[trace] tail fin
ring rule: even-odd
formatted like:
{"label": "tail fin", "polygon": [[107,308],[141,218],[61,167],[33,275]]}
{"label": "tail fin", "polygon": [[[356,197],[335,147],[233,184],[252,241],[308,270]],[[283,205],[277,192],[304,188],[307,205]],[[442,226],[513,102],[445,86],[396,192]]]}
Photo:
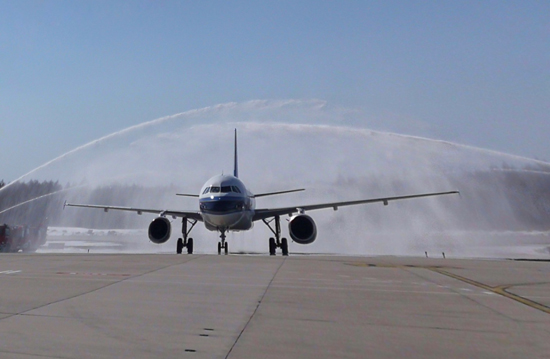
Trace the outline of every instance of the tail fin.
{"label": "tail fin", "polygon": [[237,144],[237,129],[235,129],[235,133],[234,148],[234,176],[237,177],[238,177],[238,163]]}

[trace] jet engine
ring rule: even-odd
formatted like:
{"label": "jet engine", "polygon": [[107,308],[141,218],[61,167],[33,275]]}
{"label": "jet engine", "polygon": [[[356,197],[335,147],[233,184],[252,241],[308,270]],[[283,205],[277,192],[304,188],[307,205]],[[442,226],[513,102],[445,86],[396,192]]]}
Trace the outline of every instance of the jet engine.
{"label": "jet engine", "polygon": [[148,232],[149,238],[153,243],[158,244],[162,244],[166,242],[170,238],[171,230],[171,224],[169,220],[165,217],[158,217],[152,221],[149,226]]}
{"label": "jet engine", "polygon": [[301,244],[310,244],[314,242],[316,238],[317,233],[316,226],[314,220],[310,216],[303,214],[299,214],[291,218],[289,222],[289,232],[290,236],[296,243]]}

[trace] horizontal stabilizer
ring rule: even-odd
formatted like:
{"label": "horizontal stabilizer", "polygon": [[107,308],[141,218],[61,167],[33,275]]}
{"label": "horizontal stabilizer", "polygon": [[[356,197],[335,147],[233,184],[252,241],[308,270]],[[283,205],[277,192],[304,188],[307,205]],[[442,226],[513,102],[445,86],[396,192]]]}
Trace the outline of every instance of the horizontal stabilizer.
{"label": "horizontal stabilizer", "polygon": [[253,197],[255,198],[267,196],[282,194],[296,192],[300,191],[304,191],[306,189],[292,189],[294,190],[290,190],[275,192],[263,193],[259,194],[255,194]]}
{"label": "horizontal stabilizer", "polygon": [[200,196],[196,194],[188,194],[178,193],[175,195],[180,196],[193,197],[197,198]]}

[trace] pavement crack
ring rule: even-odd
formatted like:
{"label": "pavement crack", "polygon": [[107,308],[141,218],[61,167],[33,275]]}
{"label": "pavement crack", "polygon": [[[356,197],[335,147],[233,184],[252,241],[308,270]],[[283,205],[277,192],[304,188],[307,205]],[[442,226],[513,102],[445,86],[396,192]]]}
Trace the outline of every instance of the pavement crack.
{"label": "pavement crack", "polygon": [[185,264],[202,257],[203,256],[196,256],[182,263],[172,263],[168,265],[156,268],[142,273],[127,277],[121,277],[121,279],[93,289],[88,291],[79,293],[69,297],[66,297],[56,300],[16,313],[8,313],[12,315],[10,315],[0,318],[0,322],[17,316],[41,316],[29,313],[38,309],[46,307],[50,305],[59,303],[81,297],[82,296],[90,294],[120,283],[133,279],[137,278],[162,270],[175,266]]}
{"label": "pavement crack", "polygon": [[225,359],[227,359],[230,355],[235,346],[240,339],[243,334],[254,317],[258,310],[272,284],[274,280],[277,276],[280,270],[286,261],[287,257],[284,257],[283,261],[279,265],[270,281],[266,287],[251,316],[250,317],[239,334],[229,350],[226,356],[225,355]]}

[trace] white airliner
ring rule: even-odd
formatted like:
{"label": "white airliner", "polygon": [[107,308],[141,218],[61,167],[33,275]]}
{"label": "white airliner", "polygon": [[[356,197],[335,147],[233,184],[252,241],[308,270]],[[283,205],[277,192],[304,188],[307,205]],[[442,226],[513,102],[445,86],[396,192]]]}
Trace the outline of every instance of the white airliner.
{"label": "white airliner", "polygon": [[199,201],[199,210],[188,211],[151,209],[100,205],[64,203],[66,206],[102,209],[106,212],[113,210],[132,211],[140,215],[144,213],[153,213],[159,215],[149,225],[148,234],[151,241],[157,244],[163,244],[169,240],[171,232],[171,222],[167,217],[182,218],[182,237],[177,240],[177,253],[181,254],[184,247],[189,254],[193,254],[193,238],[189,238],[189,234],[198,221],[204,222],[205,227],[211,231],[219,231],[221,240],[218,244],[218,254],[224,253],[228,255],[228,245],[226,238],[226,231],[242,231],[251,229],[255,221],[262,220],[275,236],[269,239],[269,249],[270,255],[276,255],[276,248],[280,248],[284,256],[288,255],[288,242],[286,238],[281,238],[280,216],[290,215],[288,223],[289,233],[293,241],[299,244],[310,244],[315,241],[317,234],[315,222],[309,215],[305,214],[306,211],[328,208],[338,209],[338,207],[379,202],[387,206],[389,201],[423,197],[458,194],[458,191],[419,194],[402,196],[327,203],[275,208],[255,209],[255,198],[305,190],[298,189],[276,192],[252,194],[238,177],[237,138],[237,133],[235,129],[234,158],[234,175],[220,175],[210,178],[203,186],[199,195],[191,194],[176,194],[183,196],[197,197]]}

